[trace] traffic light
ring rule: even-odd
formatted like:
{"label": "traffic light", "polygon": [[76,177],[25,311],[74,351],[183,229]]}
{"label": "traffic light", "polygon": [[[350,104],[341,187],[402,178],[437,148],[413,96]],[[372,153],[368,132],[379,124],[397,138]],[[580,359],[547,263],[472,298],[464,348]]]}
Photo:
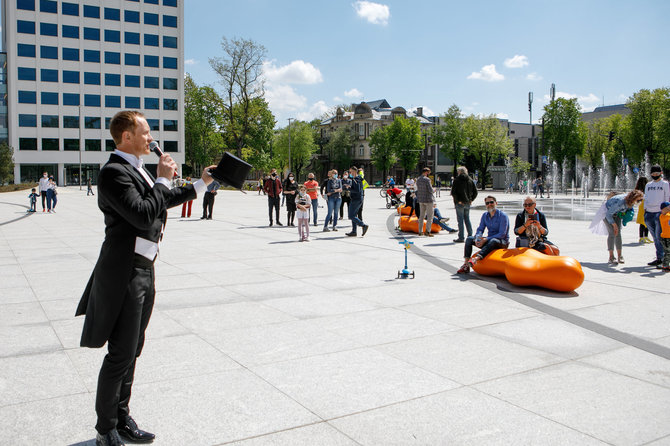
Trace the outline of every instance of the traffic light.
{"label": "traffic light", "polygon": [[609,131],[608,136],[608,141],[611,142],[614,140],[614,135],[615,135],[614,131]]}

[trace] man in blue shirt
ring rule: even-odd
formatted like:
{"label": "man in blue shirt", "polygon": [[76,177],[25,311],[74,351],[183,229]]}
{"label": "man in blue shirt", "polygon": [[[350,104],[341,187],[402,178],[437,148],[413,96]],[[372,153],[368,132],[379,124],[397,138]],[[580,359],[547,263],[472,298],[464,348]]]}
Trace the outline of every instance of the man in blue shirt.
{"label": "man in blue shirt", "polygon": [[[497,201],[494,196],[486,196],[485,201],[487,212],[482,215],[479,226],[474,236],[467,237],[465,244],[465,251],[464,253],[465,261],[457,273],[462,274],[468,273],[474,264],[485,257],[491,252],[496,249],[506,248],[509,244],[509,217],[503,212],[496,209]],[[473,244],[481,250],[472,257],[472,248]],[[487,237],[482,237],[485,229],[487,230]]]}

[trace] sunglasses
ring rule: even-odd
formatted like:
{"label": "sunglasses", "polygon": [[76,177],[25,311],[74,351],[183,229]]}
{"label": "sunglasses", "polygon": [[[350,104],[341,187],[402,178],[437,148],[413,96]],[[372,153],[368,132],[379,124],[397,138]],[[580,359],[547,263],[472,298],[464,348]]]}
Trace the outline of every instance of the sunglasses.
{"label": "sunglasses", "polygon": [[485,201],[485,205],[495,204],[495,201]]}
{"label": "sunglasses", "polygon": [[526,207],[531,207],[535,205],[537,203],[524,203],[523,206]]}

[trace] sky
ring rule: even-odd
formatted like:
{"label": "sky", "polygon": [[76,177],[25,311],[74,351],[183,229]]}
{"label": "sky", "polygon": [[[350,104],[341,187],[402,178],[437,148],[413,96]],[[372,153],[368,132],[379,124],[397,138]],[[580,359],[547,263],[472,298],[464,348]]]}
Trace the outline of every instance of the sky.
{"label": "sky", "polygon": [[423,106],[425,115],[442,115],[453,104],[458,105],[464,114],[496,115],[514,122],[529,122],[528,93],[533,92],[533,121],[537,121],[549,99],[550,86],[555,83],[557,97],[577,97],[583,111],[590,111],[597,106],[624,103],[635,91],[670,86],[670,0],[563,0],[559,1],[483,0],[390,0],[378,2],[343,0],[185,0],[185,69],[199,85],[211,85],[221,93],[222,87],[209,63],[210,58],[225,56],[220,44],[223,37],[252,39],[267,49],[264,71],[266,97],[280,127],[286,127],[289,118],[307,120],[318,117],[338,104],[386,99],[392,107],[401,106],[409,110]]}

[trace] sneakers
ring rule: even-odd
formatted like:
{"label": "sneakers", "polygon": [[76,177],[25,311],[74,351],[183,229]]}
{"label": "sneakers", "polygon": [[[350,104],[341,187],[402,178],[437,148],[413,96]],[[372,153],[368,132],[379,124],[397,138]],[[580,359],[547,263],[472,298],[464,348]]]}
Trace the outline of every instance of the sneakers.
{"label": "sneakers", "polygon": [[654,243],[653,240],[652,240],[648,237],[643,237],[644,243],[649,244]]}
{"label": "sneakers", "polygon": [[656,266],[661,264],[663,262],[659,259],[655,259],[647,264],[649,266]]}
{"label": "sneakers", "polygon": [[450,233],[455,233],[459,231],[455,229],[450,229],[449,228],[448,233],[452,234]]}
{"label": "sneakers", "polygon": [[434,237],[434,236],[431,232],[427,232],[425,235],[428,237]]}
{"label": "sneakers", "polygon": [[362,233],[362,237],[363,235],[364,237],[367,232],[369,228],[369,225],[364,225],[363,228]]}
{"label": "sneakers", "polygon": [[330,232],[330,230],[326,227],[324,227],[322,231],[323,232]]}
{"label": "sneakers", "polygon": [[334,228],[333,226],[332,231],[337,232],[338,232],[338,230],[335,226]]}
{"label": "sneakers", "polygon": [[608,263],[610,265],[617,265],[617,261],[616,260],[613,256],[609,258]]}
{"label": "sneakers", "polygon": [[441,223],[445,223],[449,221],[451,219],[448,217],[444,218],[442,218],[439,220]]}
{"label": "sneakers", "polygon": [[661,267],[661,270],[665,272],[670,272],[670,266],[663,266],[665,267]]}
{"label": "sneakers", "polygon": [[460,239],[458,238],[453,240],[455,244],[456,243],[464,243],[465,241],[464,239]]}
{"label": "sneakers", "polygon": [[348,232],[350,233],[346,233],[346,236],[354,237],[358,235],[357,234],[356,232]]}
{"label": "sneakers", "polygon": [[420,237],[424,236],[425,235],[421,232],[420,232],[416,235]]}
{"label": "sneakers", "polygon": [[623,256],[619,255],[618,258],[618,262],[619,264],[623,264],[625,263],[624,260]]}
{"label": "sneakers", "polygon": [[466,274],[470,272],[470,269],[471,265],[470,261],[466,261],[460,268],[457,272],[457,274]]}

